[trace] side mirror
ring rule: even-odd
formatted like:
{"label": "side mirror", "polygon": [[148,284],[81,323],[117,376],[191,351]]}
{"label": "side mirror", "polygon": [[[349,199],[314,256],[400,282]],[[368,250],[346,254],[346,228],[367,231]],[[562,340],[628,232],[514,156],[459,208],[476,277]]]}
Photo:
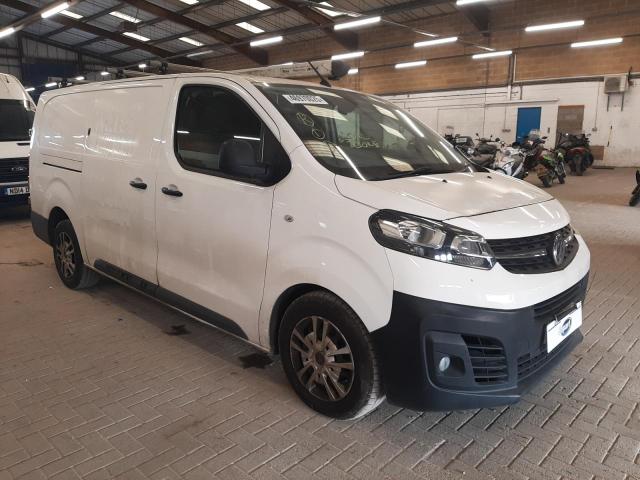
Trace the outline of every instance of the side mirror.
{"label": "side mirror", "polygon": [[495,140],[495,142],[501,142],[501,139],[498,137],[496,137]]}
{"label": "side mirror", "polygon": [[265,177],[268,170],[266,166],[257,162],[258,155],[248,140],[231,138],[224,142],[221,146],[219,154],[219,167],[222,172],[232,176],[235,176],[254,179],[260,179]]}
{"label": "side mirror", "polygon": [[547,140],[548,138],[548,136],[544,136],[540,138],[542,138],[542,140]]}

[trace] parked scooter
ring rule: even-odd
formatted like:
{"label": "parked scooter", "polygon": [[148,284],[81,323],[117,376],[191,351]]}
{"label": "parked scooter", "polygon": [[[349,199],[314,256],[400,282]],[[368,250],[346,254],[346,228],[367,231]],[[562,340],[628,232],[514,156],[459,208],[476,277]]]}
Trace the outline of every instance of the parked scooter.
{"label": "parked scooter", "polygon": [[637,185],[633,191],[629,203],[630,206],[635,206],[639,203],[640,199],[640,170],[639,170],[637,171],[636,172],[636,179]]}
{"label": "parked scooter", "polygon": [[565,133],[559,135],[556,149],[562,151],[569,166],[572,173],[582,176],[587,169],[592,166],[594,159],[590,149],[589,134],[574,135]]}
{"label": "parked scooter", "polygon": [[514,147],[506,147],[503,142],[501,149],[497,152],[494,163],[492,167],[493,169],[506,175],[521,179],[525,178],[525,172],[524,163],[525,157],[524,153],[520,148]]}

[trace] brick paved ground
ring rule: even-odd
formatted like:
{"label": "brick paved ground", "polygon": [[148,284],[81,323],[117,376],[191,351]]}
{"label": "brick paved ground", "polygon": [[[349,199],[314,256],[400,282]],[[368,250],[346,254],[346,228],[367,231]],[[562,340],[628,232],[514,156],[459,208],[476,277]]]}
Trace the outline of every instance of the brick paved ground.
{"label": "brick paved ground", "polygon": [[[552,189],[573,215],[574,223],[587,239],[593,254],[592,284],[585,310],[584,343],[522,402],[509,408],[449,413],[421,413],[399,409],[385,403],[374,413],[356,422],[332,421],[308,411],[289,389],[278,362],[264,369],[244,368],[238,357],[255,352],[251,348],[108,281],[86,292],[69,292],[56,278],[49,249],[34,238],[26,218],[5,216],[0,222],[0,479],[146,479],[381,479],[458,478],[481,479],[607,479],[640,478],[640,378],[640,208],[625,207],[634,180],[632,170],[591,171],[585,178],[570,178],[567,186]],[[188,336],[170,336],[162,333],[174,324],[187,324]]]}

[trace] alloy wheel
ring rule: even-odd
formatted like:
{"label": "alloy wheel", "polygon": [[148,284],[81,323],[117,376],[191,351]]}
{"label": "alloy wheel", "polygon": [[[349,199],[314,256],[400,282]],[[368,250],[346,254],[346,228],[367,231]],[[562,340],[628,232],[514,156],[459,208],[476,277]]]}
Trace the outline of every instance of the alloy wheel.
{"label": "alloy wheel", "polygon": [[56,257],[60,274],[64,278],[71,278],[74,274],[76,269],[75,258],[75,249],[72,241],[69,235],[65,232],[60,232],[57,238],[56,245]]}
{"label": "alloy wheel", "polygon": [[331,321],[319,316],[310,316],[302,319],[298,322],[292,331],[290,339],[290,351],[291,359],[299,381],[314,396],[325,401],[339,401],[346,397],[352,388],[355,371],[355,366],[351,349],[345,337]]}

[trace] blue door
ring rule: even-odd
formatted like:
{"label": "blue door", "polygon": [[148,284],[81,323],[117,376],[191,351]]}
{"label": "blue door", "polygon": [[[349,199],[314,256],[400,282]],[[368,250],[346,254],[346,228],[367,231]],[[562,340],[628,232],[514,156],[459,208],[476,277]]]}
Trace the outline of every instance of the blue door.
{"label": "blue door", "polygon": [[541,107],[533,107],[531,108],[519,108],[518,111],[516,135],[516,141],[521,142],[528,135],[531,130],[540,129],[541,123]]}

